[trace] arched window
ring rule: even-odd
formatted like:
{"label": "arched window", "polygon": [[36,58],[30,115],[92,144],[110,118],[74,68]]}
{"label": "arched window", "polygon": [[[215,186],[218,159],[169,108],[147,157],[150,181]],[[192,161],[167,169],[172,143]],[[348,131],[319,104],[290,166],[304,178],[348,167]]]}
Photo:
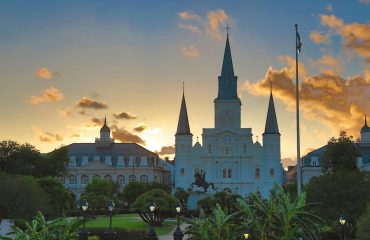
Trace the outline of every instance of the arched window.
{"label": "arched window", "polygon": [[136,176],[134,175],[130,175],[129,178],[129,182],[134,181],[136,181]]}
{"label": "arched window", "polygon": [[73,175],[72,174],[69,178],[69,184],[76,184],[76,177]]}
{"label": "arched window", "polygon": [[227,178],[227,171],[225,167],[223,170],[223,178]]}
{"label": "arched window", "polygon": [[84,175],[81,177],[81,183],[82,185],[86,185],[89,181],[89,180],[88,176]]}
{"label": "arched window", "polygon": [[100,180],[102,178],[98,175],[94,175],[93,178],[94,179],[96,179]]}
{"label": "arched window", "polygon": [[112,181],[112,177],[110,175],[106,175],[104,178],[105,180],[109,180]]}
{"label": "arched window", "polygon": [[228,170],[228,178],[231,178],[232,176],[232,169],[230,167]]}
{"label": "arched window", "polygon": [[117,183],[120,185],[124,185],[125,183],[125,177],[123,175],[119,175],[117,178]]}
{"label": "arched window", "polygon": [[260,169],[258,168],[256,168],[255,173],[255,178],[256,180],[260,180]]}
{"label": "arched window", "polygon": [[148,181],[148,177],[145,175],[141,175],[140,179],[140,183],[141,182],[147,183]]}
{"label": "arched window", "polygon": [[271,168],[270,171],[270,177],[274,177],[274,168]]}

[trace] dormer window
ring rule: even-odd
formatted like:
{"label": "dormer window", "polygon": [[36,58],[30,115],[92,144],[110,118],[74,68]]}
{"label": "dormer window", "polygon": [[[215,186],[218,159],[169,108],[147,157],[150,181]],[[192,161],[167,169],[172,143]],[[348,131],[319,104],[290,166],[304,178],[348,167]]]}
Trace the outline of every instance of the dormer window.
{"label": "dormer window", "polygon": [[319,166],[318,156],[317,158],[317,156],[313,156],[312,158],[311,156],[311,161],[310,165],[313,166]]}
{"label": "dormer window", "polygon": [[69,167],[73,167],[77,166],[76,157],[75,156],[71,156],[70,159],[69,163]]}
{"label": "dormer window", "polygon": [[112,166],[112,157],[110,156],[106,156],[105,159],[105,164],[110,165],[108,166]]}

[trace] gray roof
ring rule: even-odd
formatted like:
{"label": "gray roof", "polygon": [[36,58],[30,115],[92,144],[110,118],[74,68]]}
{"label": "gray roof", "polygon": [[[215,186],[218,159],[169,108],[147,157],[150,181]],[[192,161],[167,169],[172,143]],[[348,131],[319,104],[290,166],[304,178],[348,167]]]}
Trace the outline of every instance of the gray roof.
{"label": "gray roof", "polygon": [[190,127],[189,124],[187,111],[185,98],[184,93],[182,99],[182,100],[179,117],[177,130],[176,135],[192,135],[190,131]]}
{"label": "gray roof", "polygon": [[271,91],[270,96],[268,110],[267,115],[265,129],[264,134],[280,134],[279,131],[274,104],[273,96]]}

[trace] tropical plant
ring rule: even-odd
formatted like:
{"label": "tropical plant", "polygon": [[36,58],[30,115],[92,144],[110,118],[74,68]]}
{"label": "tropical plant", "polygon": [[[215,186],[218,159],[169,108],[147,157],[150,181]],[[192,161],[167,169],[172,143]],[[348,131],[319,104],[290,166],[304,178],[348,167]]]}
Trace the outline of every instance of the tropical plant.
{"label": "tropical plant", "polygon": [[[77,233],[78,229],[82,222],[74,221],[69,221],[63,218],[54,219],[56,220],[47,221],[40,211],[38,212],[34,219],[30,222],[25,222],[25,229],[23,230],[18,227],[13,226],[14,233],[16,238],[14,239],[21,240],[72,240],[77,239],[78,235]],[[13,238],[4,237],[0,237],[0,239],[6,240],[10,240]]]}
{"label": "tropical plant", "polygon": [[286,240],[294,240],[305,235],[305,239],[318,239],[320,230],[320,226],[324,224],[324,220],[314,214],[308,209],[308,205],[306,203],[306,194],[302,193],[294,200],[291,199],[289,193],[285,193],[283,189],[280,185],[276,184],[271,192],[268,199],[263,199],[256,194],[253,193],[249,194],[247,201],[243,200],[239,200],[243,213],[244,222],[246,222],[251,230],[251,235],[252,239],[267,240],[273,239]]}
{"label": "tropical plant", "polygon": [[189,219],[184,218],[185,222],[186,222],[190,225],[185,233],[191,235],[193,240],[232,240],[241,239],[241,222],[240,213],[237,212],[230,214],[223,210],[219,204],[216,204],[216,207],[212,211],[211,215],[207,216],[201,215],[199,218]]}
{"label": "tropical plant", "polygon": [[149,191],[145,193],[144,193],[138,197],[132,206],[132,209],[138,211],[144,212],[149,211],[149,207],[153,204],[154,201],[157,210],[167,212],[175,211],[177,200],[165,191],[161,189],[153,189]]}

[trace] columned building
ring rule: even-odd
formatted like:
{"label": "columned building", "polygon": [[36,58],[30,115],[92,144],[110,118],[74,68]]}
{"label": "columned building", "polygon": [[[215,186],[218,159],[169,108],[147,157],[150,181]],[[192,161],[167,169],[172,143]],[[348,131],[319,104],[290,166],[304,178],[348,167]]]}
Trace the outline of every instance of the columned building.
{"label": "columned building", "polygon": [[250,192],[259,192],[265,197],[273,187],[274,183],[282,184],[283,171],[280,152],[280,136],[272,92],[271,92],[267,109],[267,116],[262,143],[253,141],[252,128],[241,128],[241,102],[237,94],[237,76],[235,76],[234,71],[229,40],[229,36],[227,35],[221,74],[218,78],[218,93],[214,101],[214,128],[203,128],[202,139],[202,144],[197,141],[194,145],[188,117],[185,95],[183,93],[177,130],[175,137],[175,186],[187,189],[194,180],[194,173],[202,171],[206,173],[205,181],[214,183],[218,191],[234,192],[244,195]]}
{"label": "columned building", "polygon": [[100,132],[100,138],[96,138],[95,143],[75,143],[68,145],[68,155],[69,159],[68,168],[68,175],[60,177],[61,182],[76,195],[77,200],[83,192],[85,185],[94,178],[111,180],[119,183],[122,188],[130,181],[151,182],[161,183],[170,186],[171,175],[169,170],[166,167],[166,163],[160,159],[158,155],[135,143],[116,143],[110,136],[110,130],[105,120]]}

